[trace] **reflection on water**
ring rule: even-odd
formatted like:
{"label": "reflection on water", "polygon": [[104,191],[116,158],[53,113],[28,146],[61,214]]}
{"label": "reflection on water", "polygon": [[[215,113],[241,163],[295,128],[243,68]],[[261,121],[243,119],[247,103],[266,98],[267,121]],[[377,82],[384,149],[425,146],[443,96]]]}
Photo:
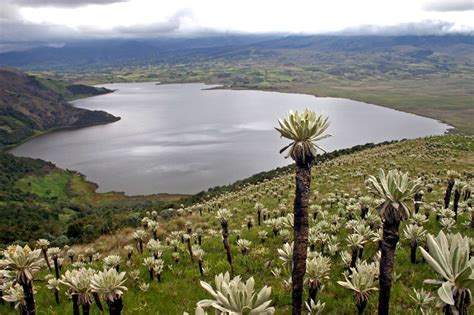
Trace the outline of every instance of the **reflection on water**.
{"label": "reflection on water", "polygon": [[195,193],[217,185],[225,185],[263,170],[267,170],[290,163],[277,151],[289,142],[279,138],[273,127],[277,125],[277,118],[285,116],[289,109],[303,109],[307,107],[328,114],[332,123],[328,131],[334,137],[321,141],[324,148],[331,150],[372,142],[425,136],[444,133],[449,126],[433,120],[381,107],[345,99],[321,98],[305,95],[255,91],[202,90],[209,87],[202,84],[187,84],[157,85],[153,83],[104,84],[104,86],[118,91],[113,93],[75,101],[76,106],[91,109],[100,109],[123,118],[116,123],[73,130],[58,131],[36,138],[11,150],[13,154],[49,160],[63,168],[78,170],[100,186],[99,191],[123,191],[129,194],[145,194],[163,192]]}

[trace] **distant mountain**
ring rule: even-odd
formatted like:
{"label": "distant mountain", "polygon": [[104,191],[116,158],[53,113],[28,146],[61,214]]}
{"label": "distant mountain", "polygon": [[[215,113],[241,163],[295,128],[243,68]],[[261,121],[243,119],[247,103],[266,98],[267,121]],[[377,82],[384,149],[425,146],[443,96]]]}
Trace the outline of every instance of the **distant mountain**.
{"label": "distant mountain", "polygon": [[59,128],[72,127],[80,127],[113,122],[121,119],[102,111],[92,111],[74,107],[66,102],[69,100],[81,97],[103,94],[111,92],[110,90],[75,84],[45,78],[35,77],[19,71],[13,70],[0,69],[0,147],[18,143],[38,132]]}
{"label": "distant mountain", "polygon": [[0,65],[35,70],[57,70],[90,69],[123,66],[136,66],[152,64],[174,64],[216,60],[231,62],[261,60],[265,62],[278,62],[283,60],[304,63],[312,63],[319,54],[336,53],[350,54],[386,53],[397,54],[405,58],[428,58],[441,54],[454,58],[467,58],[474,61],[474,37],[466,35],[422,36],[262,36],[240,36],[236,35],[219,37],[145,40],[102,40],[68,43],[61,47],[41,47],[23,51],[17,51],[0,54]]}

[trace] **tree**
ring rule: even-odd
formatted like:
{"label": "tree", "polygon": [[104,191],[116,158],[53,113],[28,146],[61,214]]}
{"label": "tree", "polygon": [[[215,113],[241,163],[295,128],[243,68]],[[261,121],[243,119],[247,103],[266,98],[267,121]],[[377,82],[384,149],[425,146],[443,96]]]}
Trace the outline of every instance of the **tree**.
{"label": "tree", "polygon": [[280,128],[276,128],[282,137],[286,138],[292,141],[291,143],[280,150],[280,154],[288,149],[288,153],[287,157],[290,157],[296,162],[294,212],[294,247],[292,281],[292,315],[300,315],[302,310],[304,278],[306,270],[307,247],[309,226],[308,217],[308,212],[310,195],[311,173],[311,168],[316,155],[316,148],[322,149],[314,143],[330,136],[323,134],[329,126],[328,118],[317,114],[313,111],[307,109],[302,113],[294,112],[290,111],[287,118],[279,121]]}
{"label": "tree", "polygon": [[378,313],[382,315],[388,315],[389,309],[390,294],[394,267],[394,261],[396,246],[399,240],[399,228],[401,220],[407,219],[411,213],[405,202],[411,199],[414,194],[420,190],[421,186],[420,180],[411,180],[407,173],[403,173],[396,170],[390,170],[387,174],[381,169],[378,178],[371,175],[366,182],[368,190],[384,201],[376,208],[383,221],[383,239],[381,245],[381,253],[379,285],[380,289],[378,309]]}

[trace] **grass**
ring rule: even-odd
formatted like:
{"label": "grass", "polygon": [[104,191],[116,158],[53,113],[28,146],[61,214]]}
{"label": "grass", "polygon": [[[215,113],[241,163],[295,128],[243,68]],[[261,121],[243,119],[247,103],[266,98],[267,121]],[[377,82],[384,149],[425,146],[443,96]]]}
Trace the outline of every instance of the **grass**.
{"label": "grass", "polygon": [[25,191],[29,191],[41,197],[51,197],[62,198],[66,196],[65,190],[67,185],[71,178],[71,174],[65,171],[60,170],[56,170],[44,176],[28,176],[21,179],[17,182],[17,187]]}
{"label": "grass", "polygon": [[[124,296],[124,314],[181,314],[185,311],[192,313],[197,301],[208,297],[199,284],[200,279],[212,283],[215,275],[229,270],[220,235],[210,236],[209,229],[218,231],[220,227],[214,213],[217,208],[226,208],[234,212],[229,224],[231,246],[234,263],[234,274],[241,274],[244,280],[251,276],[255,277],[257,290],[266,284],[272,287],[271,298],[278,314],[289,314],[291,307],[291,293],[285,288],[283,280],[289,277],[288,271],[280,278],[273,277],[269,264],[275,267],[280,265],[277,252],[284,242],[281,236],[273,237],[269,226],[256,224],[248,231],[245,225],[246,215],[257,216],[254,207],[255,201],[262,202],[270,212],[279,207],[278,194],[290,213],[293,196],[293,174],[282,173],[279,177],[229,193],[224,194],[208,203],[200,205],[204,209],[202,217],[195,208],[192,214],[166,220],[160,219],[159,237],[164,242],[171,231],[184,231],[186,222],[191,222],[194,230],[201,226],[206,232],[202,247],[205,251],[204,264],[210,268],[207,274],[201,278],[196,263],[192,264],[184,244],[179,245],[180,263],[173,263],[171,255],[173,249],[167,248],[162,255],[166,266],[160,284],[155,280],[146,294],[140,291],[136,283],[128,279],[126,285],[129,289]],[[336,234],[340,245],[340,251],[347,250],[345,239],[347,234],[345,208],[324,201],[333,196],[343,204],[359,193],[365,196],[364,179],[368,174],[376,174],[379,168],[399,168],[410,173],[412,177],[421,176],[434,187],[433,193],[425,193],[425,204],[439,201],[444,195],[447,169],[457,170],[465,177],[472,173],[474,166],[474,138],[452,135],[412,140],[374,148],[344,156],[319,164],[313,168],[312,195],[311,204],[321,205],[327,212],[326,216],[335,218],[343,223]],[[414,309],[414,303],[408,296],[414,288],[424,288],[436,294],[436,287],[423,284],[423,280],[436,277],[434,271],[422,259],[419,251],[416,265],[411,264],[409,258],[410,247],[401,233],[406,223],[402,223],[400,230],[401,238],[396,257],[395,271],[401,277],[392,286],[391,313],[398,314]],[[323,314],[355,314],[355,305],[351,293],[337,284],[346,268],[338,255],[331,257],[332,263],[330,279],[323,281],[324,287],[317,297],[327,304]],[[73,247],[77,253],[83,253],[86,247],[92,246],[103,256],[120,253],[124,262],[126,257],[123,246],[134,243],[132,236],[134,229],[128,228],[99,238],[91,243]],[[61,292],[61,305],[54,305],[53,295],[45,287],[45,282],[39,281],[48,273],[44,271],[37,276],[38,280],[35,284],[38,314],[65,314],[71,312],[71,304]],[[140,269],[140,282],[149,282],[147,269],[142,265],[142,259],[150,254],[139,255],[135,252],[129,267],[122,263],[122,270]],[[452,230],[474,238],[474,231],[464,224],[470,221],[469,212],[463,212]],[[238,232],[242,238],[253,241],[248,257],[240,254],[235,244]],[[436,234],[442,228],[434,213],[430,211],[430,220],[423,226],[430,233]],[[377,250],[377,244],[369,241],[364,250],[364,259],[371,261]],[[366,314],[375,314],[378,296],[376,292],[369,301]],[[258,238],[260,230],[268,230],[269,236],[263,245]],[[0,306],[0,313],[11,314],[9,306]],[[101,261],[94,261],[90,267],[102,269]],[[94,305],[90,314],[100,314]],[[62,272],[72,267],[67,261]],[[422,205],[421,212],[427,208]]]}

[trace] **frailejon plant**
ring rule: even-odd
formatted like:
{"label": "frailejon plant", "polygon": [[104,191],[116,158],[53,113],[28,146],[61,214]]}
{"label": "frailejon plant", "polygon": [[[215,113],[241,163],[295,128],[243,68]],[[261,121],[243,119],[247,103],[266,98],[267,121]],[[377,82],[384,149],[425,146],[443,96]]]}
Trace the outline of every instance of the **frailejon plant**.
{"label": "frailejon plant", "polygon": [[20,311],[20,315],[28,314],[26,310],[26,304],[24,292],[22,286],[17,283],[13,285],[13,283],[11,282],[6,286],[4,290],[3,300],[7,301],[8,302],[14,303],[14,307]]}
{"label": "frailejon plant", "polygon": [[367,305],[368,299],[370,298],[371,294],[378,290],[376,285],[376,281],[374,269],[371,265],[363,264],[358,264],[355,268],[351,268],[351,274],[348,276],[344,275],[346,281],[338,281],[337,283],[342,286],[352,291],[353,291],[353,296],[356,304],[357,310],[359,315],[363,313]]}
{"label": "frailejon plant", "polygon": [[40,257],[42,252],[40,249],[32,250],[27,246],[23,247],[17,246],[9,246],[3,253],[4,258],[0,260],[0,269],[7,271],[6,275],[9,279],[13,280],[21,286],[23,290],[25,305],[25,314],[32,315],[36,314],[33,286],[32,280],[34,274],[42,269],[44,262],[44,260]]}
{"label": "frailejon plant", "polygon": [[329,279],[331,265],[331,261],[329,258],[322,256],[318,256],[308,260],[306,266],[306,280],[308,284],[309,296],[309,304],[312,301],[316,301],[317,294],[321,287],[323,281]]}
{"label": "frailejon plant", "polygon": [[413,289],[414,293],[414,295],[409,295],[410,298],[415,302],[416,306],[416,311],[420,314],[425,315],[425,311],[427,311],[427,314],[430,314],[431,306],[436,299],[430,292],[426,291],[422,288],[421,290]]}
{"label": "frailejon plant", "polygon": [[292,281],[292,311],[293,315],[300,315],[302,310],[304,278],[306,270],[307,246],[309,224],[308,219],[308,214],[310,194],[311,176],[311,168],[317,153],[317,149],[323,149],[314,142],[324,139],[330,136],[323,134],[329,126],[328,118],[317,114],[311,110],[307,109],[300,113],[290,111],[286,119],[279,119],[279,128],[275,128],[281,136],[292,141],[291,143],[280,150],[280,154],[288,149],[288,155],[285,157],[290,157],[296,162],[296,172],[295,181],[296,187],[294,203],[294,247]]}
{"label": "frailejon plant", "polygon": [[44,239],[38,239],[40,240],[36,241],[36,245],[42,252],[46,263],[49,270],[51,270],[51,266],[49,261],[47,253],[50,243],[48,240]]}
{"label": "frailejon plant", "polygon": [[118,272],[120,268],[121,258],[119,255],[110,255],[104,258],[103,259],[103,266],[106,270],[111,268],[115,268]]}
{"label": "frailejon plant", "polygon": [[412,264],[416,264],[416,251],[419,245],[425,241],[426,235],[426,230],[421,226],[419,226],[414,224],[410,224],[405,227],[405,228],[403,232],[405,237],[410,243],[410,259]]}
{"label": "frailejon plant", "polygon": [[60,304],[59,294],[60,290],[60,280],[55,278],[50,278],[47,283],[47,288],[53,292],[55,298],[56,304]]}
{"label": "frailejon plant", "polygon": [[326,304],[325,303],[321,303],[321,301],[319,301],[316,303],[315,304],[314,300],[310,300],[310,302],[305,302],[305,304],[307,312],[308,315],[318,315],[322,314]]}
{"label": "frailejon plant", "polygon": [[198,245],[193,245],[192,250],[192,251],[194,255],[198,261],[198,265],[201,276],[205,275],[204,274],[203,267],[203,259],[205,255],[205,251]]}
{"label": "frailejon plant", "polygon": [[61,251],[60,248],[56,247],[52,247],[47,250],[47,255],[51,257],[53,261],[55,269],[55,273],[56,279],[59,279],[60,275],[59,264],[59,260]]}
{"label": "frailejon plant", "polygon": [[91,283],[91,290],[98,293],[103,295],[108,307],[110,315],[120,315],[123,308],[122,298],[124,291],[127,291],[127,288],[123,285],[125,282],[125,272],[119,273],[113,268],[106,271],[100,272],[92,276]]}
{"label": "frailejon plant", "polygon": [[97,272],[91,269],[82,268],[78,270],[66,271],[64,275],[61,277],[60,282],[68,287],[70,293],[72,297],[73,305],[73,315],[79,315],[79,306],[82,306],[83,315],[88,315],[90,311],[90,306],[92,303],[91,280],[92,276]]}
{"label": "frailejon plant", "polygon": [[408,218],[411,212],[405,202],[411,199],[413,195],[421,189],[421,184],[420,180],[411,180],[407,173],[402,173],[397,170],[390,170],[387,174],[382,170],[380,170],[378,178],[370,175],[366,183],[368,190],[383,201],[377,209],[383,221],[383,239],[381,245],[381,254],[379,283],[380,289],[378,311],[379,315],[388,315],[389,311],[390,293],[393,280],[394,261],[396,246],[399,240],[399,230],[400,222]]}
{"label": "frailejon plant", "polygon": [[220,274],[215,276],[215,289],[209,284],[203,281],[200,282],[201,286],[211,295],[213,299],[202,300],[197,303],[198,307],[205,308],[212,307],[218,312],[225,314],[244,315],[269,315],[274,314],[275,309],[270,306],[271,302],[269,298],[271,294],[271,288],[265,285],[257,294],[255,291],[255,283],[253,277],[249,278],[246,282],[242,281],[240,276],[237,276],[232,279],[227,271],[225,274]]}
{"label": "frailejon plant", "polygon": [[445,305],[444,310],[446,314],[451,314],[468,315],[468,308],[471,303],[472,299],[471,289],[474,288],[474,258],[470,258],[469,237],[463,237],[460,233],[447,235],[442,231],[435,237],[428,233],[427,240],[428,252],[422,248],[420,248],[423,256],[428,263],[438,274],[445,281],[435,280],[425,280],[425,283],[441,285],[437,292],[439,297]]}
{"label": "frailejon plant", "polygon": [[221,225],[222,229],[223,242],[226,253],[227,260],[230,266],[232,267],[232,259],[229,241],[228,219],[232,216],[232,214],[229,210],[225,209],[219,209],[217,212],[216,217],[219,221]]}

